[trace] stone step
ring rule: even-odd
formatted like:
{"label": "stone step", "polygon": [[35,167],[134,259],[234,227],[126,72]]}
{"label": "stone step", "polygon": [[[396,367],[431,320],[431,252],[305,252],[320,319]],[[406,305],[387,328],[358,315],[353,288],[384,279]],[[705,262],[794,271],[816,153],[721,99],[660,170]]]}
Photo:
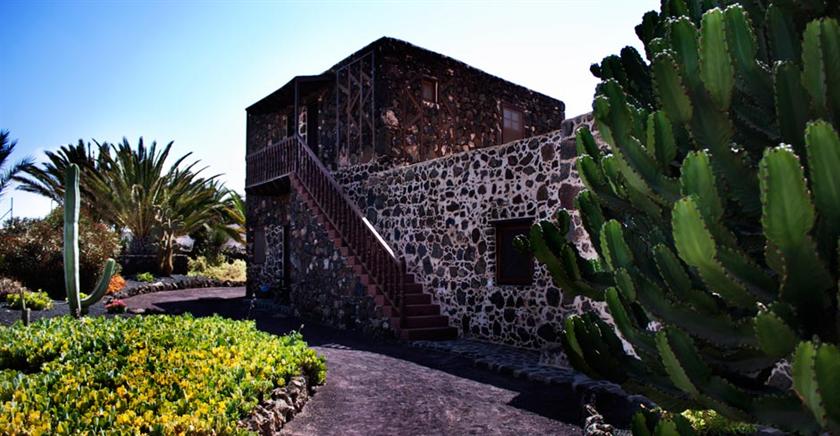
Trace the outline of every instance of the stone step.
{"label": "stone step", "polygon": [[400,338],[404,340],[447,340],[456,339],[458,335],[457,329],[453,327],[433,327],[431,328],[425,328],[403,329],[400,332]]}
{"label": "stone step", "polygon": [[411,294],[422,293],[423,289],[422,285],[415,283],[404,283],[403,286],[405,294]]}
{"label": "stone step", "polygon": [[444,327],[448,326],[448,317],[437,314],[439,315],[411,316],[406,316],[403,320],[401,327],[404,329],[421,328]]}
{"label": "stone step", "polygon": [[417,294],[405,294],[405,305],[414,305],[431,304],[431,299],[430,295],[422,293]]}
{"label": "stone step", "polygon": [[406,316],[440,315],[440,306],[436,304],[415,304],[411,305],[405,305]]}

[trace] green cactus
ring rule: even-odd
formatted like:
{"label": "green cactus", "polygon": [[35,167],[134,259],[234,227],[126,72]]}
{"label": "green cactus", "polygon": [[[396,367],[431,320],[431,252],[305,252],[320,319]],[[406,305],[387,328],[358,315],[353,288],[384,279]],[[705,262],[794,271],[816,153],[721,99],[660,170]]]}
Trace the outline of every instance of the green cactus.
{"label": "green cactus", "polygon": [[[838,3],[829,0],[767,1],[663,0],[660,12],[648,12],[636,30],[645,47],[646,61],[631,47],[591,68],[600,80],[593,105],[596,127],[609,150],[601,149],[587,128],[577,131],[577,170],[586,187],[576,198],[576,207],[597,253],[597,260],[585,259],[566,238],[571,220],[568,210],[559,212],[557,220],[538,222],[521,244],[528,246],[565,292],[604,301],[616,328],[590,313],[571,317],[565,321],[564,347],[572,365],[592,376],[612,380],[631,392],[644,394],[670,412],[713,409],[727,418],[806,433],[820,431],[840,432],[840,312],[838,308],[838,262],[840,227],[840,34]],[[767,382],[772,371],[786,362],[792,365],[793,390]],[[662,422],[664,431],[684,423]],[[632,346],[633,352],[626,351],[619,335]]]}
{"label": "green cactus", "polygon": [[66,292],[71,314],[77,318],[86,313],[89,306],[95,303],[105,295],[111,278],[115,269],[116,262],[109,258],[104,266],[102,275],[93,292],[85,298],[81,298],[79,288],[79,249],[78,230],[80,201],[79,184],[79,167],[75,164],[71,164],[65,172],[64,231],[64,263]]}

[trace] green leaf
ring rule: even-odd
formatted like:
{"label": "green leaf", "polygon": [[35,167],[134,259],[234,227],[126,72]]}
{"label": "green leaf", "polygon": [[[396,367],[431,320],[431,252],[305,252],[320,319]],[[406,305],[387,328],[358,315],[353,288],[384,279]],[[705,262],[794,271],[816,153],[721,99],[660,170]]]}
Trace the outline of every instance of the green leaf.
{"label": "green leaf", "polygon": [[654,436],[680,436],[680,434],[675,423],[669,419],[660,419],[656,426],[654,430]]}
{"label": "green leaf", "polygon": [[723,11],[716,8],[704,13],[702,20],[700,43],[700,75],[705,86],[716,105],[720,110],[727,111],[730,107],[734,82],[734,69],[729,55]]}
{"label": "green leaf", "polygon": [[661,53],[654,58],[652,66],[656,93],[663,108],[672,122],[676,124],[683,125],[687,124],[692,118],[693,109],[692,104],[684,87],[677,65],[672,56],[668,53]]}
{"label": "green leaf", "polygon": [[789,356],[793,351],[797,343],[797,337],[795,333],[779,316],[772,312],[768,311],[762,311],[754,318],[755,329],[759,344],[762,350],[770,356],[779,359]]}

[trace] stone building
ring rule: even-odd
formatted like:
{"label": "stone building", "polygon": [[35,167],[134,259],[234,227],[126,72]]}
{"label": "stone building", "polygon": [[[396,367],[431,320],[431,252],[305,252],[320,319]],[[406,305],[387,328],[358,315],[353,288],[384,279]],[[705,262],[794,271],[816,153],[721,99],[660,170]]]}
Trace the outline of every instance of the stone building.
{"label": "stone building", "polygon": [[[247,109],[248,292],[272,292],[302,316],[340,327],[389,332],[408,339],[432,339],[467,336],[538,349],[556,343],[559,326],[570,305],[561,304],[562,294],[541,266],[513,247],[512,240],[537,220],[550,218],[560,207],[570,208],[581,185],[574,173],[574,127],[589,118],[566,120],[562,102],[491,75],[456,60],[392,38],[380,38],[317,76],[298,76]],[[578,225],[572,235],[582,248],[588,249],[585,235]]]}

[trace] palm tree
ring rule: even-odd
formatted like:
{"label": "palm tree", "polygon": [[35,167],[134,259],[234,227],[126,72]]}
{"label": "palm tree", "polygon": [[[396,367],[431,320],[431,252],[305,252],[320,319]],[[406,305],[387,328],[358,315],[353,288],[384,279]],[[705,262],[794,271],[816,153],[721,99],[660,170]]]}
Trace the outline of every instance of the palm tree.
{"label": "palm tree", "polygon": [[7,168],[7,161],[17,144],[17,140],[9,140],[9,130],[0,130],[0,197],[1,199],[6,190],[19,172],[24,171],[32,166],[32,160],[27,157],[13,164]]}
{"label": "palm tree", "polygon": [[90,143],[85,144],[80,138],[77,144],[69,144],[61,147],[56,151],[45,151],[47,161],[37,165],[30,165],[14,178],[19,184],[17,189],[41,195],[59,204],[63,204],[64,194],[64,178],[65,170],[72,164],[78,165],[80,169],[80,185],[82,205],[90,211],[95,210],[94,197],[90,187],[93,180],[99,177],[99,164],[97,156],[100,151],[108,148],[107,144],[100,144],[95,141],[93,148]]}

